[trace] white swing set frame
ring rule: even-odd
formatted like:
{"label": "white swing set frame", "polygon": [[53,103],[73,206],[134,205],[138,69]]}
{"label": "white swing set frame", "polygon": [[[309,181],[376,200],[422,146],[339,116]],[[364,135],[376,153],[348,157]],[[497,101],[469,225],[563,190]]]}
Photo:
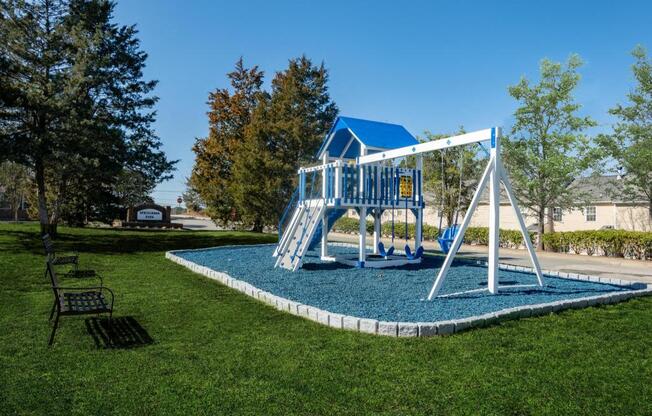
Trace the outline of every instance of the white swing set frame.
{"label": "white swing set frame", "polygon": [[464,235],[479,202],[483,190],[489,183],[489,244],[487,290],[492,294],[498,293],[500,287],[498,279],[500,240],[500,184],[502,183],[510,203],[515,212],[528,253],[538,281],[538,286],[543,286],[544,280],[539,261],[510,182],[500,157],[500,144],[501,130],[499,126],[432,141],[362,156],[357,158],[357,165],[372,164],[404,157],[442,150],[453,147],[483,142],[490,141],[489,159],[469,206],[465,213],[463,221],[459,230],[456,234],[452,245],[426,299],[431,300],[439,294],[451,265],[463,240]]}

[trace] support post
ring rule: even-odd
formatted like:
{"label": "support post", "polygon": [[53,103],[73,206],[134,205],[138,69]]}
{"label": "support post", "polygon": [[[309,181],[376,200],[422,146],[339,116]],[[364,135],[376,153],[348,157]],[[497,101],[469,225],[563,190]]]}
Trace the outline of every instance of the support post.
{"label": "support post", "polygon": [[499,171],[500,161],[500,128],[492,128],[491,135],[491,143],[490,158],[493,162],[490,174],[489,184],[490,188],[489,193],[489,228],[488,281],[488,289],[490,293],[494,294],[498,292],[499,255],[500,199],[500,175]]}
{"label": "support post", "polygon": [[[359,193],[360,201],[364,202],[366,197],[365,192],[365,166],[363,165],[358,165],[359,178],[358,179]],[[367,154],[367,152],[366,147],[361,145],[361,149],[360,151],[363,156]]]}
{"label": "support post", "polygon": [[[359,220],[359,258],[357,267],[364,268],[366,259],[366,224],[367,208],[362,205],[359,209],[360,222]],[[360,201],[365,201],[365,167],[361,165],[358,167],[359,171],[359,191]],[[367,155],[367,150],[365,146],[361,145],[361,155]]]}
{"label": "support post", "polygon": [[380,242],[381,230],[381,215],[380,211],[377,207],[374,211],[374,225],[373,248],[373,254],[379,254],[378,247]]}
{"label": "support post", "polygon": [[[378,246],[380,242],[381,236],[381,216],[382,210],[377,206],[374,210],[374,225],[373,248],[373,254],[379,254]],[[373,192],[374,196],[374,202],[380,204],[381,203],[379,195],[381,194],[381,185],[382,167],[379,165],[373,165],[373,180],[374,188]]]}
{"label": "support post", "polygon": [[367,211],[366,207],[363,206],[359,208],[360,221],[359,219],[359,258],[358,262],[357,267],[364,268],[366,259],[366,217]]}
{"label": "support post", "polygon": [[421,172],[421,180],[418,185],[417,192],[418,201],[421,202],[422,194],[422,187],[423,177],[422,173],[423,169],[423,156],[424,155],[420,154],[416,156],[416,167],[417,171]]}
{"label": "support post", "polygon": [[[328,170],[325,166],[322,170],[322,198],[327,198],[328,188]],[[329,152],[325,151],[323,155],[322,162],[323,166],[324,165],[328,164],[329,160]]]}
{"label": "support post", "polygon": [[324,209],[321,220],[322,224],[321,247],[321,258],[325,260],[328,256],[328,233],[329,227],[328,220],[327,209]]}
{"label": "support post", "polygon": [[418,206],[416,210],[415,239],[415,252],[421,245],[422,241],[423,219],[423,208],[424,204],[422,199],[423,195],[423,155],[419,154],[416,159],[416,168],[418,172],[417,177],[419,177],[418,185],[416,190],[417,194],[417,198]]}
{"label": "support post", "polygon": [[421,246],[422,240],[422,229],[423,213],[421,208],[418,208],[414,211],[416,212],[415,235],[415,251]]}
{"label": "support post", "polygon": [[336,163],[335,169],[334,186],[334,197],[337,199],[342,198],[342,162],[343,161],[339,160]]}
{"label": "support post", "polygon": [[304,201],[305,201],[305,187],[306,183],[305,176],[305,171],[301,170],[299,173],[299,201],[300,203]]}
{"label": "support post", "polygon": [[[321,259],[328,257],[328,247],[327,243],[328,239],[328,218],[327,213],[328,209],[324,209],[320,219],[322,224],[321,247]],[[324,166],[322,170],[322,196],[325,205],[327,204],[328,190],[328,170],[325,165],[327,165],[329,161],[329,152],[325,151],[323,155],[322,162]]]}

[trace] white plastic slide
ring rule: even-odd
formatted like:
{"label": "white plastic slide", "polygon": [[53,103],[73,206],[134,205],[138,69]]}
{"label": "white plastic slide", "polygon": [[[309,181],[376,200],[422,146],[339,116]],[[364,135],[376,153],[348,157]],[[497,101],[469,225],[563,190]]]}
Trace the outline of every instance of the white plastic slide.
{"label": "white plastic slide", "polygon": [[281,267],[289,270],[296,271],[301,265],[303,256],[307,252],[316,229],[326,208],[325,203],[323,199],[313,199],[305,202],[297,207],[293,213],[290,223],[280,240],[274,253],[277,258],[275,267]]}

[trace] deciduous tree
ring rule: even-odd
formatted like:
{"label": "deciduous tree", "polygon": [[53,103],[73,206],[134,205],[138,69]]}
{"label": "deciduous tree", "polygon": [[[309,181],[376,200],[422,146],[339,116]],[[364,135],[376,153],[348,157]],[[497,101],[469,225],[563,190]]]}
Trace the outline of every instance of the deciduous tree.
{"label": "deciduous tree", "polygon": [[637,84],[632,92],[628,93],[629,105],[618,105],[609,111],[620,120],[613,126],[613,135],[602,135],[598,138],[599,142],[618,163],[623,169],[625,173],[623,179],[624,187],[622,196],[631,201],[647,200],[649,207],[649,217],[652,222],[652,63],[648,57],[645,50],[642,46],[637,46],[632,53],[636,61],[632,68]]}
{"label": "deciduous tree", "polygon": [[[529,209],[537,219],[539,236],[543,236],[546,216],[552,216],[552,207],[559,207],[569,209],[578,205],[581,200],[570,185],[574,179],[592,166],[596,160],[595,154],[592,150],[591,141],[584,133],[586,129],[597,124],[589,117],[578,116],[581,105],[575,102],[573,95],[580,80],[578,70],[583,63],[578,55],[572,55],[564,65],[545,59],[540,62],[540,79],[538,83],[531,83],[525,76],[515,85],[509,87],[509,94],[518,101],[519,107],[514,114],[515,122],[509,135],[502,141],[505,155],[506,166],[513,182],[517,198],[522,206]],[[543,238],[538,238],[538,249],[543,249]]]}
{"label": "deciduous tree", "polygon": [[15,221],[19,220],[19,210],[21,206],[29,197],[32,191],[32,179],[27,168],[17,163],[11,162],[0,163],[0,191],[10,208]]}
{"label": "deciduous tree", "polygon": [[[435,197],[433,203],[441,213],[445,222],[442,226],[452,225],[455,221],[460,219],[469,204],[477,185],[479,170],[478,148],[470,146],[457,146],[438,152],[424,154],[423,167],[424,189],[433,193]],[[423,141],[431,141],[451,136],[452,135],[434,134],[425,131]],[[466,133],[461,127],[457,134]]]}

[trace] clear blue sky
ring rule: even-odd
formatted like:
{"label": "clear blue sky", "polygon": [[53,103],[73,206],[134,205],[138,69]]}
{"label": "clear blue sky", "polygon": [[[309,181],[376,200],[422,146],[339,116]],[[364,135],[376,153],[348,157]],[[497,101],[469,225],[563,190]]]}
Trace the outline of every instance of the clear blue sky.
{"label": "clear blue sky", "polygon": [[638,43],[652,49],[652,2],[566,1],[527,2],[413,1],[313,1],[118,0],[115,17],[120,24],[137,24],[143,48],[149,55],[146,77],[159,80],[156,129],[170,158],[180,159],[174,179],[158,186],[153,196],[160,203],[173,204],[192,168],[194,139],[207,135],[206,101],[209,91],[227,86],[225,75],[241,55],[247,65],[259,65],[270,80],[275,72],[285,68],[289,58],[305,54],[316,62],[324,61],[330,72],[330,93],[343,115],[400,123],[417,136],[424,131],[451,132],[462,124],[468,131],[496,125],[509,126],[515,103],[507,94],[507,86],[516,83],[522,75],[536,79],[540,59],[565,60],[571,52],[579,53],[586,63],[581,72],[584,78],[576,94],[584,112],[606,127],[611,121],[606,111],[616,103],[622,102],[633,85],[631,49]]}

